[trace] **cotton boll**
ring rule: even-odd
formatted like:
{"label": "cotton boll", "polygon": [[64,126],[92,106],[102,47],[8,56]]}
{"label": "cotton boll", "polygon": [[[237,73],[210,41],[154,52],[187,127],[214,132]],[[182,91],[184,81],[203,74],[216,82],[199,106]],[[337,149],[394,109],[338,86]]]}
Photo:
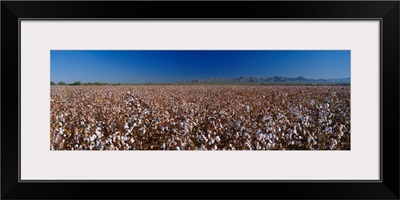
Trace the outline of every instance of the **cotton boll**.
{"label": "cotton boll", "polygon": [[215,140],[219,143],[220,141],[221,143],[221,140],[219,136],[216,136]]}
{"label": "cotton boll", "polygon": [[94,133],[90,138],[90,141],[93,142],[97,137]]}

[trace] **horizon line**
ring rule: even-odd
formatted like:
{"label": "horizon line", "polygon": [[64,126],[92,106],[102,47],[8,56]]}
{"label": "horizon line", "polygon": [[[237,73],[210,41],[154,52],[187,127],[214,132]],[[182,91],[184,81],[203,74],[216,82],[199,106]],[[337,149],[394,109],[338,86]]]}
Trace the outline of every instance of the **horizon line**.
{"label": "horizon line", "polygon": [[[58,81],[58,83],[63,82],[66,84],[72,84],[77,82],[81,82],[81,84],[95,83],[104,84],[167,84],[180,83],[190,81],[197,81],[213,79],[224,79],[226,80],[231,79],[250,78],[256,78],[260,79],[271,78],[291,78],[289,79],[303,78],[308,80],[312,80],[316,81],[321,80],[340,79],[351,79],[351,77],[347,77],[337,78],[339,77],[331,78],[307,78],[303,76],[290,77],[286,76],[277,76],[279,75],[262,77],[252,76],[248,76],[242,75],[244,76],[234,77],[228,77],[226,78],[220,77],[200,78],[190,79],[179,81],[169,81],[157,82],[153,81],[141,82],[133,83],[135,82],[128,82],[123,83],[119,82],[113,82],[93,81],[85,81],[85,82],[78,80],[71,82],[68,83],[63,81]],[[49,80],[53,83],[55,81]]]}

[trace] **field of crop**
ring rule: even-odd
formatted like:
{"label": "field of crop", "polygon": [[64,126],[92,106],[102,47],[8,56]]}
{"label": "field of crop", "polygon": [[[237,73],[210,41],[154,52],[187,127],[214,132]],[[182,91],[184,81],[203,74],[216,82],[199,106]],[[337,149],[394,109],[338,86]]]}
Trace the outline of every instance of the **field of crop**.
{"label": "field of crop", "polygon": [[119,86],[51,86],[50,150],[57,150],[350,150],[350,86],[272,86],[250,85],[121,85]]}

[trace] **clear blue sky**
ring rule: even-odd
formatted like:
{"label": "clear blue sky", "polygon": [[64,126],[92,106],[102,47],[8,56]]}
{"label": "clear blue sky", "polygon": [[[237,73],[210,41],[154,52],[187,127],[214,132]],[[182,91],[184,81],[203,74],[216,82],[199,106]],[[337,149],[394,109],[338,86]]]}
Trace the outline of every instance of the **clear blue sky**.
{"label": "clear blue sky", "polygon": [[168,82],[210,78],[236,78],[241,76],[268,77],[276,76],[295,77],[303,76],[307,78],[317,79],[321,78],[325,79],[330,78],[345,78],[350,77],[350,50],[310,50],[51,50],[51,80],[55,82],[63,81],[67,83],[71,83],[76,81],[91,82],[124,83]]}

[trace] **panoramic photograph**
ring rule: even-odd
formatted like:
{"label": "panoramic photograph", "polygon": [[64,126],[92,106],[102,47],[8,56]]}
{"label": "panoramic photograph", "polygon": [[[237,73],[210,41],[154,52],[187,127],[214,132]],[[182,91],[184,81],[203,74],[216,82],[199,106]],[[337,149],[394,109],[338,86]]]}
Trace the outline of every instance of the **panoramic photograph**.
{"label": "panoramic photograph", "polygon": [[345,50],[50,50],[50,150],[85,150],[92,151],[145,150],[193,150],[197,151],[218,150],[226,151],[249,150],[350,150],[351,127],[350,123],[350,50]]}

